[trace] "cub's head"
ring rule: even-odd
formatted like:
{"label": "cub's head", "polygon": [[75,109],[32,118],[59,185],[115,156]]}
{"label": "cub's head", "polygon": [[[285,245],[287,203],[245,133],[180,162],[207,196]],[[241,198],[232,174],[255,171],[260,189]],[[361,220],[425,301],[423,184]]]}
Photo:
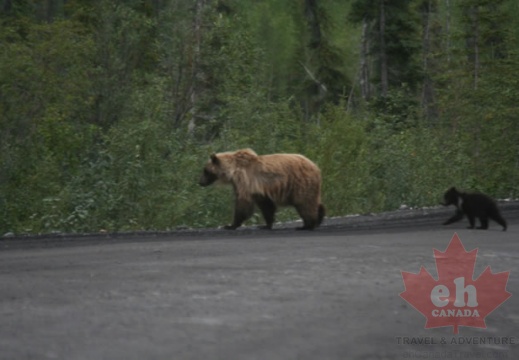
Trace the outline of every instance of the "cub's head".
{"label": "cub's head", "polygon": [[459,198],[460,194],[455,187],[451,187],[444,195],[444,200],[441,204],[446,206],[450,205],[454,205],[457,206],[459,201]]}
{"label": "cub's head", "polygon": [[232,183],[237,173],[243,173],[251,164],[257,160],[257,155],[252,149],[244,149],[233,152],[215,153],[211,154],[209,161],[206,163],[199,181],[199,185],[204,186],[208,186],[217,181],[223,183]]}

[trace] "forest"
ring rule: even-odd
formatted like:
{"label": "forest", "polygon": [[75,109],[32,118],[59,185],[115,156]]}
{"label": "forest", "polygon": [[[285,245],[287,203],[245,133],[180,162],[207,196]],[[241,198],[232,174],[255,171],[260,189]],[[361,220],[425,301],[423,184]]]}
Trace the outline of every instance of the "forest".
{"label": "forest", "polygon": [[[303,154],[318,164],[323,173],[323,200],[329,216],[381,212],[402,207],[438,206],[444,191],[452,186],[485,192],[499,199],[519,197],[519,16],[518,0],[122,0],[0,0],[0,235],[134,231],[147,230],[165,231],[185,228],[221,226],[232,221],[233,191],[223,187],[200,188],[197,182],[210,153],[250,147],[260,154],[283,152]],[[286,209],[277,216],[280,221],[299,218],[294,210]],[[247,224],[261,223],[256,215]]]}

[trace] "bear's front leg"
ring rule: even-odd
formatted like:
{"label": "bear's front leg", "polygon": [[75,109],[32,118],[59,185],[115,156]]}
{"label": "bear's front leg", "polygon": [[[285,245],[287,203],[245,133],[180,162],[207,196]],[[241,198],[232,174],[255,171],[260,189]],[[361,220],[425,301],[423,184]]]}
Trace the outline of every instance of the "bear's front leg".
{"label": "bear's front leg", "polygon": [[232,224],[224,227],[226,229],[233,230],[241,226],[243,222],[250,218],[254,211],[254,204],[251,200],[243,199],[238,199],[237,197],[235,205],[234,219]]}
{"label": "bear's front leg", "polygon": [[464,218],[464,213],[460,210],[458,209],[453,217],[452,217],[443,223],[443,225],[448,225],[458,221]]}
{"label": "bear's front leg", "polygon": [[261,228],[268,229],[272,229],[275,217],[276,207],[275,203],[268,197],[259,195],[256,195],[253,197],[256,204],[261,211],[267,225]]}

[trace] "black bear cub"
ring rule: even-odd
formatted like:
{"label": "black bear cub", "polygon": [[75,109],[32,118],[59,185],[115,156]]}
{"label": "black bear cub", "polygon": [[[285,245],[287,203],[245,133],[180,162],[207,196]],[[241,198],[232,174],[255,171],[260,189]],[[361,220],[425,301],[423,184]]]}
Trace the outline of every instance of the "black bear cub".
{"label": "black bear cub", "polygon": [[476,229],[488,229],[488,220],[491,219],[495,221],[503,227],[504,232],[507,228],[507,224],[501,215],[496,203],[492,198],[484,194],[478,193],[467,193],[458,191],[455,187],[451,187],[444,195],[444,199],[443,206],[453,205],[457,207],[455,215],[446,221],[443,225],[447,225],[459,221],[466,215],[468,217],[470,225],[469,229],[473,229],[475,225],[475,217],[479,218],[481,226]]}

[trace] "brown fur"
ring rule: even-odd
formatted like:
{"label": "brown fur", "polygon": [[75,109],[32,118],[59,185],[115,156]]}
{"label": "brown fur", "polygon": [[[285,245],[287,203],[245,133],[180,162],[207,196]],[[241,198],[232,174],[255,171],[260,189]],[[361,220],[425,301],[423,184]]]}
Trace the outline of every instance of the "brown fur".
{"label": "brown fur", "polygon": [[211,159],[206,165],[199,183],[204,187],[216,182],[233,185],[236,204],[233,224],[226,228],[234,229],[238,227],[253,214],[255,204],[259,207],[265,219],[267,228],[271,228],[274,221],[274,216],[277,206],[294,206],[304,221],[303,229],[313,229],[322,222],[325,210],[321,202],[321,176],[319,168],[307,158],[298,154],[275,154],[258,156],[252,149],[244,149],[233,152],[225,152],[211,155]]}

